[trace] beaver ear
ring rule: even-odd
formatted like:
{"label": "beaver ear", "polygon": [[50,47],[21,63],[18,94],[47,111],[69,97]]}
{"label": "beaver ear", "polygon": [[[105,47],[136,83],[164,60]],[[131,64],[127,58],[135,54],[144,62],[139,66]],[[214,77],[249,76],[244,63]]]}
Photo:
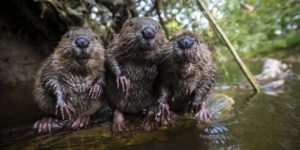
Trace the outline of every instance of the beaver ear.
{"label": "beaver ear", "polygon": [[126,23],[123,24],[123,26],[127,26],[132,27],[133,25],[133,21],[132,20],[128,20],[124,22]]}
{"label": "beaver ear", "polygon": [[161,30],[161,28],[162,28],[160,24],[158,24],[158,29]]}
{"label": "beaver ear", "polygon": [[66,32],[62,38],[70,38],[71,33],[70,32],[69,30],[68,32]]}
{"label": "beaver ear", "polygon": [[196,37],[197,42],[200,44],[200,43],[204,43],[204,39],[201,37]]}

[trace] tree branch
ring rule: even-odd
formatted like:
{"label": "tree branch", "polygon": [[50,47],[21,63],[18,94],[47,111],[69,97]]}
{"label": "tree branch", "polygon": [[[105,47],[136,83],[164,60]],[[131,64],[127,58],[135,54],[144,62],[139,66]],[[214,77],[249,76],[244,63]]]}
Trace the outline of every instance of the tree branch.
{"label": "tree branch", "polygon": [[169,33],[166,26],[165,25],[165,24],[162,17],[161,18],[161,14],[159,4],[159,0],[155,0],[155,6],[154,4],[156,12],[159,18],[160,23],[166,35],[167,39],[169,39]]}
{"label": "tree branch", "polygon": [[241,59],[233,46],[223,31],[216,22],[212,15],[210,13],[202,0],[199,0],[197,1],[201,11],[210,23],[216,33],[220,35],[221,39],[224,41],[226,45],[229,49],[235,60],[246,77],[250,83],[253,88],[255,92],[259,93],[260,92],[260,88],[249,69],[247,67]]}

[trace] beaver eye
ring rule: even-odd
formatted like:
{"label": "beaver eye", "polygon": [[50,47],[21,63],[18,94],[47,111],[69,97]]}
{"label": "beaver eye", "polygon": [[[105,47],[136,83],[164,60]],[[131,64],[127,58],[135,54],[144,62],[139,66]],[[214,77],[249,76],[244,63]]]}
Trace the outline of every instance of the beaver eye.
{"label": "beaver eye", "polygon": [[68,33],[66,36],[66,38],[70,38],[70,34]]}
{"label": "beaver eye", "polygon": [[199,43],[204,43],[204,39],[200,38],[199,40],[195,40]]}
{"label": "beaver eye", "polygon": [[130,21],[129,24],[130,27],[133,27],[133,22]]}

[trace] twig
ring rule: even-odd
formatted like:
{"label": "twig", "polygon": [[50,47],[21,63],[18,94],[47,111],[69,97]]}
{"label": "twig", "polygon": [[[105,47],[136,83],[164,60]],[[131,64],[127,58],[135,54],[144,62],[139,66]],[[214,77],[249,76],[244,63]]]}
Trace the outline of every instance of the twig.
{"label": "twig", "polygon": [[161,14],[159,4],[159,0],[155,0],[155,9],[157,14],[159,18],[160,23],[162,27],[165,32],[167,39],[169,39],[169,33],[166,27],[162,17],[161,18]]}
{"label": "twig", "polygon": [[199,0],[197,1],[201,11],[208,20],[213,29],[217,32],[225,43],[226,45],[229,49],[235,60],[246,77],[250,83],[256,93],[258,93],[260,92],[260,88],[258,84],[256,82],[251,72],[250,71],[241,59],[233,46],[225,34],[216,22],[212,15],[210,13],[205,5],[202,0]]}

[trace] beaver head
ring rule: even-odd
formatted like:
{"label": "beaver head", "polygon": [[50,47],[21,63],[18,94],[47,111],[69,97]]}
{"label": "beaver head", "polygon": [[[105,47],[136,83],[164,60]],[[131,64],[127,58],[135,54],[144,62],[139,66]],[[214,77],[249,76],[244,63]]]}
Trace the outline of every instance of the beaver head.
{"label": "beaver head", "polygon": [[102,47],[99,40],[97,35],[90,29],[80,28],[74,28],[69,31],[64,35],[59,43],[58,48],[59,52],[63,57],[72,59],[79,62],[86,62],[90,59],[94,57],[99,49],[102,49]]}
{"label": "beaver head", "polygon": [[211,58],[211,54],[209,50],[208,51],[208,46],[205,44],[203,39],[194,33],[189,31],[185,31],[185,32],[173,37],[168,44],[164,47],[164,51],[168,53],[168,55],[172,57],[173,63],[177,64],[179,70],[185,72],[197,71],[203,67],[208,63]]}
{"label": "beaver head", "polygon": [[164,44],[165,40],[164,36],[161,31],[161,28],[158,22],[151,18],[147,17],[137,17],[129,19],[123,24],[123,26],[120,32],[115,39],[115,42],[112,44],[118,45],[122,52],[121,53],[126,55],[137,56],[142,56],[143,58],[148,57],[150,57],[156,54],[160,51],[160,47]]}

